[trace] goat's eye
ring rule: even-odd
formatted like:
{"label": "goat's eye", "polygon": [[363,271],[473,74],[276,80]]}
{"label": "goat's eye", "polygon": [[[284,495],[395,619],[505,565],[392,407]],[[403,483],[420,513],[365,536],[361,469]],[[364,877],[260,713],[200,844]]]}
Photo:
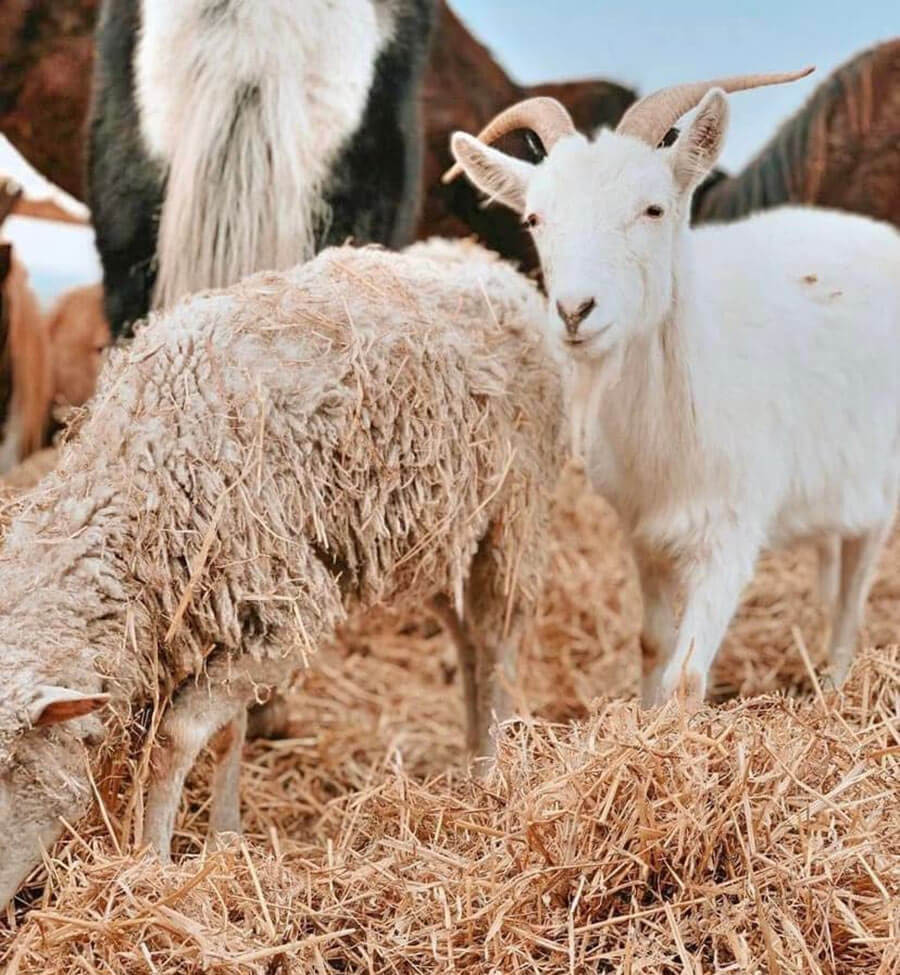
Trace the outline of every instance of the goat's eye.
{"label": "goat's eye", "polygon": [[650,205],[644,210],[644,215],[651,218],[658,218],[663,217],[664,211],[662,207],[658,205]]}
{"label": "goat's eye", "polygon": [[524,217],[522,222],[524,227],[529,229],[533,229],[539,225],[540,219],[537,214],[531,213]]}

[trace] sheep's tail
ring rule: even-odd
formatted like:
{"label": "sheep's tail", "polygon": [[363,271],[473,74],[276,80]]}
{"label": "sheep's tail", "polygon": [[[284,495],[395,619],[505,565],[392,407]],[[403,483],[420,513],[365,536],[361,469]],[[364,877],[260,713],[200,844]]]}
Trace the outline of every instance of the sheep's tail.
{"label": "sheep's tail", "polygon": [[202,289],[225,287],[258,270],[286,268],[312,257],[316,238],[325,216],[317,173],[321,171],[308,157],[311,148],[302,137],[303,106],[291,105],[289,96],[275,86],[249,85],[234,89],[224,98],[221,85],[211,82],[204,86],[202,77],[193,90],[183,92],[178,132],[168,170],[166,193],[160,220],[157,250],[158,263],[153,307],[167,307],[185,295]]}

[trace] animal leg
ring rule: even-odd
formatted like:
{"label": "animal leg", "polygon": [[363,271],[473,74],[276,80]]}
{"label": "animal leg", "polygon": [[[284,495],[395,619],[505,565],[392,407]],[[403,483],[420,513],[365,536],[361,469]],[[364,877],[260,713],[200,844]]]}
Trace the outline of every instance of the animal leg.
{"label": "animal leg", "polygon": [[873,579],[878,560],[890,527],[889,521],[858,537],[843,539],[841,547],[841,578],[836,610],[829,651],[829,660],[835,682],[840,685],[846,677],[853,660],[864,614],[865,605]]}
{"label": "animal leg", "polygon": [[[260,685],[270,689],[283,683],[290,668],[289,661],[282,659],[232,659],[227,653],[211,658],[204,677],[185,684],[176,693],[161,723],[151,758],[151,774],[144,820],[144,840],[154,847],[163,863],[170,862],[171,839],[185,779],[200,752],[218,731],[237,721],[240,733],[233,737],[242,741],[246,707]],[[236,753],[223,756],[234,764],[222,771],[217,771],[214,789],[220,789],[220,795],[214,802],[213,819],[219,822],[239,820],[236,780],[241,748],[235,744]],[[230,798],[223,794],[233,776],[235,787]]]}
{"label": "animal leg", "polygon": [[241,708],[229,724],[224,727],[214,743],[217,761],[211,791],[211,803],[209,823],[209,832],[212,837],[224,832],[241,833],[241,824],[239,782],[241,758],[246,736],[247,718],[247,708]]}
{"label": "animal leg", "polygon": [[816,544],[818,560],[818,592],[821,603],[829,614],[833,613],[838,599],[841,575],[841,537],[835,534],[830,534],[820,538]]}
{"label": "animal leg", "polygon": [[434,598],[432,605],[433,611],[455,647],[459,665],[465,718],[467,751],[473,755],[477,753],[479,742],[479,698],[477,676],[478,658],[479,652],[469,631],[447,597],[443,594]]}
{"label": "animal leg", "polygon": [[475,755],[485,757],[493,757],[496,743],[490,733],[492,722],[504,722],[512,713],[511,690],[515,684],[518,660],[529,608],[524,595],[515,581],[507,578],[505,563],[493,540],[493,525],[483,538],[473,559],[464,595],[465,624],[472,637],[476,655],[476,722],[469,738],[475,742]]}
{"label": "animal leg", "polygon": [[464,593],[464,608],[462,620],[446,597],[440,597],[432,604],[458,650],[466,716],[466,737],[469,754],[479,757],[491,757],[496,747],[490,731],[493,721],[501,722],[509,717],[511,710],[509,690],[515,682],[517,662],[524,629],[527,608],[517,587],[509,595],[502,560],[492,539],[493,530],[489,529],[481,541],[472,562]]}
{"label": "animal leg", "polygon": [[177,693],[160,725],[151,760],[151,774],[144,820],[144,840],[155,849],[163,863],[170,863],[172,834],[185,780],[197,757],[215,733],[233,721],[245,707],[244,701],[230,696],[222,689],[213,686],[205,679],[185,687]]}
{"label": "animal leg", "polygon": [[640,579],[643,602],[643,621],[640,639],[642,670],[642,700],[645,707],[651,705],[657,696],[657,683],[664,667],[674,649],[677,630],[675,610],[676,581],[673,568],[643,555],[635,555]]}
{"label": "animal leg", "polygon": [[738,543],[724,544],[711,557],[697,563],[686,572],[684,608],[673,655],[661,669],[657,697],[657,704],[671,697],[683,686],[689,699],[701,701],[705,696],[709,669],[737,606],[743,587],[751,578],[759,547],[742,546]]}

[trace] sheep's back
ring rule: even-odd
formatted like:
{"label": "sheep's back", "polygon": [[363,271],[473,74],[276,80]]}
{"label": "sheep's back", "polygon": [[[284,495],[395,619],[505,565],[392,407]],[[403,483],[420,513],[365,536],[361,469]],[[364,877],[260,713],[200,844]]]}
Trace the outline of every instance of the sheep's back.
{"label": "sheep's back", "polygon": [[70,562],[88,579],[106,578],[106,598],[126,602],[148,638],[143,674],[165,673],[173,683],[198,670],[212,649],[267,655],[309,651],[349,609],[402,595],[419,603],[428,591],[460,589],[470,557],[489,525],[504,538],[504,567],[518,585],[534,588],[534,571],[517,543],[540,527],[538,509],[558,467],[561,406],[558,378],[540,340],[541,300],[528,281],[478,249],[465,245],[421,245],[401,256],[374,249],[335,249],[286,274],[260,274],[229,290],[197,296],[149,322],[103,372],[94,402],[51,485],[45,482],[45,531],[66,536]]}

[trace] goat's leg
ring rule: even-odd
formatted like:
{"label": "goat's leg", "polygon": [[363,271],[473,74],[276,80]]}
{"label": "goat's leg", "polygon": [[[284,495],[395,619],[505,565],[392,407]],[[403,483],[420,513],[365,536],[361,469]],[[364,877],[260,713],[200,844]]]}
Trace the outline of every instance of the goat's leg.
{"label": "goat's leg", "polygon": [[843,539],[841,547],[841,573],[840,586],[829,651],[829,660],[834,680],[839,685],[844,681],[852,663],[863,619],[865,606],[874,576],[880,554],[890,528],[889,521],[858,537]]}
{"label": "goat's leg", "polygon": [[211,801],[209,823],[209,832],[212,837],[225,832],[240,833],[241,827],[239,783],[241,758],[246,736],[247,718],[247,709],[242,707],[232,721],[222,729],[213,744],[216,756],[216,765],[211,790]]}
{"label": "goat's leg", "polygon": [[640,577],[643,605],[643,621],[640,639],[642,672],[642,699],[645,706],[652,704],[657,694],[657,681],[675,647],[677,628],[675,613],[676,578],[672,567],[641,553],[636,553],[635,559]]}
{"label": "goat's leg", "polygon": [[816,545],[818,560],[818,593],[820,601],[830,616],[834,612],[839,594],[841,574],[841,538],[836,534],[827,534],[817,540]]}
{"label": "goat's leg", "polygon": [[751,577],[759,549],[739,540],[722,544],[709,556],[685,570],[685,601],[674,652],[660,672],[657,703],[672,697],[683,686],[689,699],[702,700],[705,696],[709,669],[738,604],[742,590]]}

